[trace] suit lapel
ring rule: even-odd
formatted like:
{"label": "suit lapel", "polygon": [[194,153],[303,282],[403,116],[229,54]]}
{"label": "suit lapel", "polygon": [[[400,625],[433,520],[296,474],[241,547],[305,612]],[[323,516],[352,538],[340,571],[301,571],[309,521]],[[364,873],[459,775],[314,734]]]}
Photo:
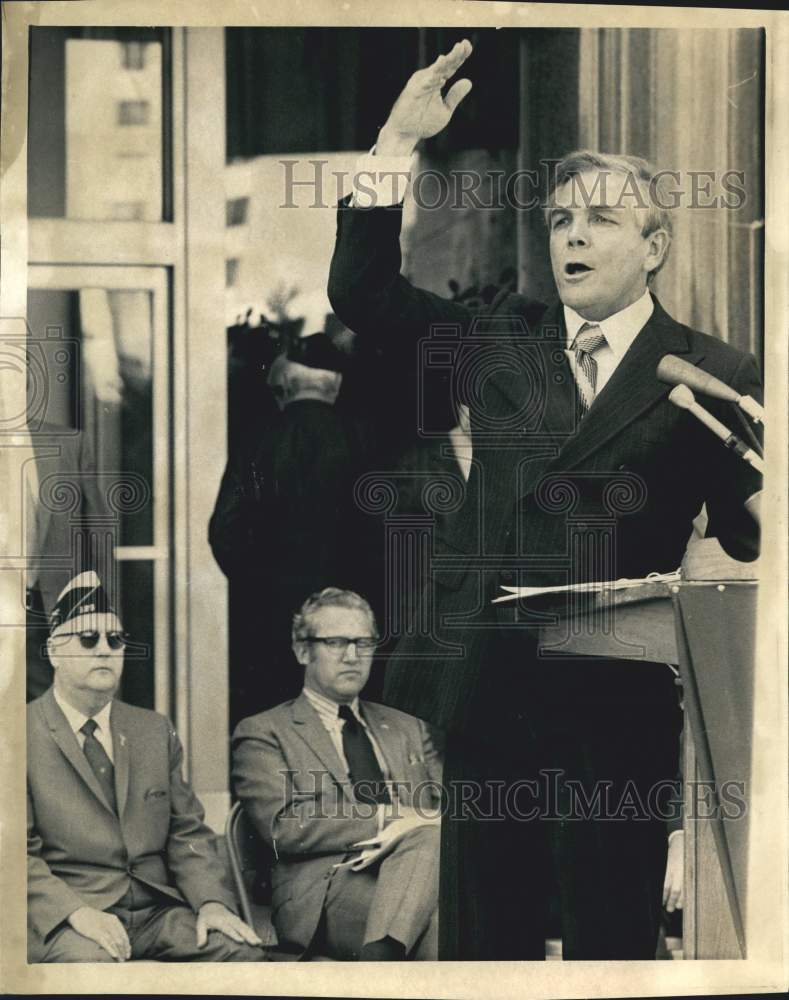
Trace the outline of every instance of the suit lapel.
{"label": "suit lapel", "polygon": [[122,818],[128,795],[130,766],[129,761],[130,752],[128,730],[123,703],[114,701],[112,706],[110,718],[110,725],[113,741],[114,771],[118,816]]}
{"label": "suit lapel", "polygon": [[103,805],[114,815],[114,811],[105,796],[98,781],[65,717],[55,701],[52,687],[43,696],[41,704],[46,721],[53,739],[61,751],[99,801]]}
{"label": "suit lapel", "polygon": [[697,363],[704,356],[699,352],[691,352],[685,330],[667,315],[655,299],[654,310],[648,322],[638,335],[580,424],[577,434],[568,439],[554,464],[563,469],[569,469],[582,461],[630,424],[643,412],[671,391],[671,387],[656,378],[656,367],[665,354],[684,354],[687,361]]}
{"label": "suit lapel", "polygon": [[[546,467],[557,458],[569,437],[575,434],[577,422],[577,390],[564,350],[567,341],[562,304],[557,303],[546,311],[539,324],[524,335],[507,344],[507,357],[496,358],[489,381],[506,399],[506,408],[500,417],[504,440],[512,434],[507,446],[520,453],[512,456],[514,461],[523,463],[518,493],[529,493]],[[486,438],[482,436],[479,443],[484,448]]]}
{"label": "suit lapel", "polygon": [[400,731],[395,734],[376,704],[360,701],[361,713],[385,760],[388,771],[388,778],[396,780],[406,773],[406,764],[404,756],[404,746]]}
{"label": "suit lapel", "polygon": [[330,737],[317,713],[302,692],[294,702],[292,708],[292,714],[294,726],[301,737],[310,748],[319,758],[342,788],[345,795],[351,798],[347,773],[337,753]]}

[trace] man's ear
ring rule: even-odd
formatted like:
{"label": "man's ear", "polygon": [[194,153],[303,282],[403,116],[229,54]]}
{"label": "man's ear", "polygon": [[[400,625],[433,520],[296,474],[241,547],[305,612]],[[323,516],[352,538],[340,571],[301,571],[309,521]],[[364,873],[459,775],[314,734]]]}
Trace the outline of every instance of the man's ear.
{"label": "man's ear", "polygon": [[309,659],[309,644],[300,640],[295,640],[292,645],[292,649],[297,660],[302,666],[306,666]]}
{"label": "man's ear", "polygon": [[646,237],[648,246],[644,264],[645,269],[650,274],[656,270],[661,264],[665,257],[669,247],[670,242],[670,238],[667,232],[663,229],[656,229]]}
{"label": "man's ear", "polygon": [[56,670],[57,668],[55,657],[53,657],[53,653],[55,650],[56,645],[51,636],[48,636],[45,645],[48,660],[53,669]]}

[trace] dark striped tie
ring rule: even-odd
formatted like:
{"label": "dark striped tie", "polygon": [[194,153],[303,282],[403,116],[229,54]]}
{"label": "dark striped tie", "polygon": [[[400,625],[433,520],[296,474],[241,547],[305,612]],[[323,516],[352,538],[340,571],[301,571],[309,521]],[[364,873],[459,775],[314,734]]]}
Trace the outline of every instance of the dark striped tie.
{"label": "dark striped tie", "polygon": [[575,352],[576,366],[576,380],[578,385],[582,416],[587,412],[595,397],[597,381],[597,363],[592,354],[607,341],[599,326],[586,322],[577,333],[571,349]]}
{"label": "dark striped tie", "polygon": [[95,731],[98,726],[95,720],[91,718],[84,723],[80,730],[85,736],[83,750],[90,766],[99,782],[112,809],[117,813],[117,804],[114,783],[114,767],[109,757],[101,743],[95,736]]}

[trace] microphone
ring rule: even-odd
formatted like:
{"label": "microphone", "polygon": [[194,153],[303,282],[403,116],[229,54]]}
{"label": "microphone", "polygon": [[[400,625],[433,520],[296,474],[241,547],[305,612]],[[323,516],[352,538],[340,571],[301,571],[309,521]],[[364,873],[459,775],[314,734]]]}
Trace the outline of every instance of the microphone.
{"label": "microphone", "polygon": [[657,369],[657,376],[661,381],[675,385],[683,384],[698,392],[736,404],[756,423],[764,423],[764,408],[750,396],[741,395],[721,380],[701,370],[695,366],[673,355],[666,355],[661,360]]}
{"label": "microphone", "polygon": [[696,401],[693,393],[687,385],[677,384],[668,397],[672,403],[680,408],[689,410],[704,425],[723,441],[725,445],[733,451],[760,473],[764,471],[763,461],[753,450],[749,448],[721,422],[700,405]]}

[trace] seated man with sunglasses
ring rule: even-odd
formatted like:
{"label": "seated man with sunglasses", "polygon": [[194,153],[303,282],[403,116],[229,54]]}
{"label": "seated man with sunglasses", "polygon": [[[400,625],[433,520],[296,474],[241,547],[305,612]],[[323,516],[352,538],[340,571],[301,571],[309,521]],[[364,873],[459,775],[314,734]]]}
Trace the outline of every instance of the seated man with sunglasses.
{"label": "seated man with sunglasses", "polygon": [[126,637],[95,572],[81,573],[63,590],[52,613],[48,652],[54,671],[54,684],[27,709],[28,962],[120,962],[132,959],[171,961],[260,961],[265,957],[258,936],[233,912],[235,902],[213,844],[213,833],[203,822],[203,808],[181,775],[182,747],[168,720],[159,714],[115,700],[123,669]]}
{"label": "seated man with sunglasses", "polygon": [[233,779],[235,791],[258,834],[272,847],[276,860],[272,873],[272,918],[281,947],[292,952],[325,954],[342,960],[436,959],[441,761],[423,722],[403,712],[358,699],[369,675],[379,635],[369,603],[354,592],[328,587],[310,597],[294,617],[291,648],[305,671],[303,690],[297,698],[242,721],[233,736]]}

